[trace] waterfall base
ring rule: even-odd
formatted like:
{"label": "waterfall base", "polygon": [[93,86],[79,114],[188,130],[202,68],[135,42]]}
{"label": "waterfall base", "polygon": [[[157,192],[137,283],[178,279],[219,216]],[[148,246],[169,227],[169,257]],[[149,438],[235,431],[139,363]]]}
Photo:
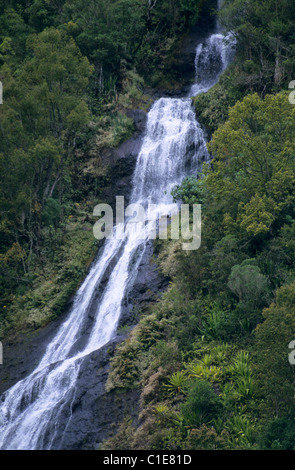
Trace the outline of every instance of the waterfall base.
{"label": "waterfall base", "polygon": [[[114,391],[106,392],[105,387],[108,375],[110,360],[118,344],[125,339],[130,329],[138,323],[138,310],[144,311],[150,303],[155,301],[158,297],[168,286],[168,280],[159,275],[155,264],[149,262],[154,250],[151,242],[147,248],[141,264],[132,290],[124,303],[116,337],[99,350],[92,353],[83,360],[76,385],[71,418],[67,425],[66,432],[62,426],[56,434],[55,444],[51,449],[76,450],[95,450],[103,440],[109,437],[115,429],[114,424],[122,421],[127,411],[133,418],[138,414],[139,392],[135,391],[128,392],[118,396]],[[5,360],[0,369],[0,395],[34,370],[40,361],[44,353],[47,341],[54,337],[67,316],[66,314],[57,320],[40,330],[26,332],[10,340],[10,342],[5,344]]]}

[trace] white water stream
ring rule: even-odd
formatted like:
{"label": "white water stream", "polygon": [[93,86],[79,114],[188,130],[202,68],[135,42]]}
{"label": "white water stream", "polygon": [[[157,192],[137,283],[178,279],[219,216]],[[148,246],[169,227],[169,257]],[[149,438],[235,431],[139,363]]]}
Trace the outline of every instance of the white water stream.
{"label": "white water stream", "polygon": [[[4,393],[0,399],[0,450],[9,449],[42,450],[55,448],[53,444],[61,416],[66,412],[69,420],[71,415],[71,405],[75,392],[75,386],[83,358],[107,344],[115,334],[120,317],[122,301],[135,279],[148,240],[139,227],[126,233],[123,239],[107,240],[101,253],[77,293],[71,311],[50,344],[36,369],[29,375]],[[172,204],[171,191],[174,186],[181,183],[184,177],[196,172],[199,163],[209,158],[204,132],[195,117],[190,97],[180,99],[162,98],[155,102],[148,115],[146,132],[134,174],[131,203],[165,205]],[[189,95],[194,96],[202,92],[207,92],[218,80],[220,75],[226,68],[232,57],[233,42],[224,45],[222,33],[212,34],[204,43],[198,45],[196,52],[196,82]],[[100,288],[102,293],[93,321],[91,331],[79,346],[79,342],[85,321],[89,321],[89,312],[93,305],[95,294]],[[111,263],[113,268],[106,284],[102,284],[102,280]]]}

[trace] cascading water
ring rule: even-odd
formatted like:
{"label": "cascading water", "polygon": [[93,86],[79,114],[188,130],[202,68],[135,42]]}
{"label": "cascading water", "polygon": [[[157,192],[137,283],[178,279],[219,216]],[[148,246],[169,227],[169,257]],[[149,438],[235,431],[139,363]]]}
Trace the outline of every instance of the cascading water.
{"label": "cascading water", "polygon": [[[76,295],[73,306],[67,318],[48,347],[41,361],[33,372],[4,393],[0,400],[0,449],[22,449],[29,450],[62,449],[59,428],[65,433],[71,417],[76,384],[81,365],[87,356],[101,348],[109,342],[115,334],[120,316],[122,303],[131,287],[142,259],[148,240],[147,235],[140,226],[135,226],[134,230],[126,232],[124,238],[107,240],[101,253]],[[160,207],[172,203],[171,192],[172,188],[197,169],[200,162],[208,159],[205,135],[194,114],[190,97],[180,99],[162,98],[156,101],[149,112],[146,133],[138,159],[133,179],[131,203],[146,204],[150,202]],[[208,91],[218,80],[219,76],[226,68],[232,57],[233,42],[227,37],[228,43],[224,44],[222,35],[218,33],[212,35],[196,49],[196,82],[190,90],[190,96]],[[112,271],[106,284],[102,282],[111,265]],[[96,314],[92,322],[88,312],[95,310]]]}
{"label": "cascading water", "polygon": [[196,82],[192,87],[190,91],[190,96],[195,96],[199,94],[208,92],[218,81],[220,76],[226,69],[233,57],[234,51],[234,37],[230,32],[226,37],[221,33],[214,33],[205,41],[197,46],[195,62],[196,72]]}

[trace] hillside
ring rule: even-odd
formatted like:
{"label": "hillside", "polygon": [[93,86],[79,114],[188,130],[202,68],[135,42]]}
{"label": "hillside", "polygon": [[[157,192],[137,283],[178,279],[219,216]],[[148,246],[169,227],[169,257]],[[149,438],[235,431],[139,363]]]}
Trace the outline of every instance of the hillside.
{"label": "hillside", "polygon": [[[19,399],[21,411],[30,415],[30,406],[38,406],[37,398],[43,399],[41,381],[36,385],[28,380],[41,358],[50,356],[48,374],[59,361],[70,361],[67,376],[56,375],[56,390],[60,387],[62,408],[52,403],[52,423],[66,417],[69,402],[71,416],[64,432],[64,421],[46,428],[49,414],[43,417],[44,433],[35,441],[33,423],[31,444],[34,448],[100,449],[101,450],[295,450],[293,348],[288,347],[295,338],[295,140],[293,136],[295,110],[291,82],[295,79],[295,6],[291,0],[25,0],[0,2],[0,80],[3,83],[3,104],[0,105],[0,339],[5,345],[0,390],[1,392],[16,384],[7,399],[13,403]],[[128,201],[147,201],[154,194],[158,203],[172,199],[175,203],[202,205],[202,241],[199,250],[183,251],[180,240],[157,240],[144,246],[131,244],[129,237],[115,248],[94,238],[93,227],[97,219],[92,210],[100,203],[109,203],[114,208],[117,195],[124,195]],[[5,425],[12,419],[12,429],[3,433],[3,446],[16,446],[17,428],[11,416],[0,415]],[[22,398],[18,383],[25,376],[29,392]],[[31,363],[19,357],[24,346]],[[234,56],[225,56],[232,41],[235,52]],[[75,312],[81,323],[75,326],[70,315]],[[139,167],[145,156],[155,163]],[[100,283],[92,283],[90,278],[93,271]],[[95,323],[101,311],[106,312],[100,323]],[[72,363],[81,353],[84,362]],[[178,135],[171,126],[176,121],[179,127]],[[60,358],[55,351],[67,351]]]}

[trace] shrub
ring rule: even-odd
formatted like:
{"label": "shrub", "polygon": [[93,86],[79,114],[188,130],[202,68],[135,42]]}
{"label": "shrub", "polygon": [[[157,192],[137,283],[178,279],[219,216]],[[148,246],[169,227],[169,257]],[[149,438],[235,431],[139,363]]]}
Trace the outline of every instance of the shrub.
{"label": "shrub", "polygon": [[190,427],[198,427],[205,423],[210,422],[217,413],[220,406],[220,400],[209,383],[205,380],[195,379],[189,386],[187,392],[187,398],[184,404],[181,405],[181,410],[184,420],[184,424]]}

